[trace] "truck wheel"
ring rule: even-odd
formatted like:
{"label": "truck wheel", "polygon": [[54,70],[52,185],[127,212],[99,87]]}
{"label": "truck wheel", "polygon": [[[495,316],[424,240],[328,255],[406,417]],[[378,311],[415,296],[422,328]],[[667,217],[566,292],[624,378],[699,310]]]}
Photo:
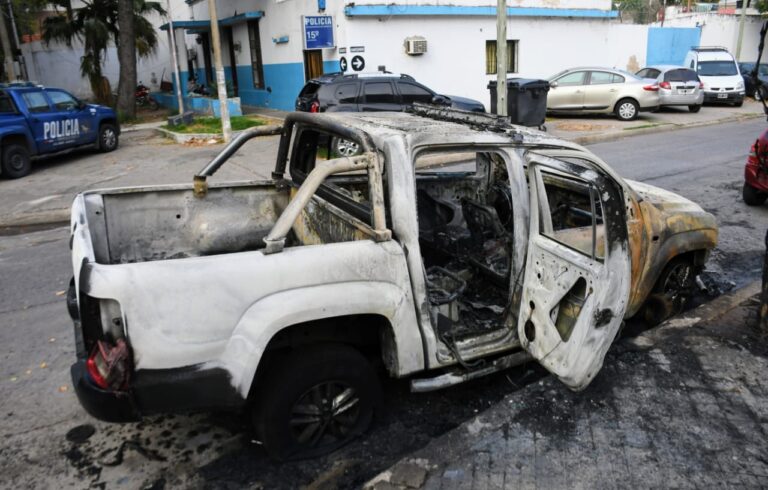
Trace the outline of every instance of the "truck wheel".
{"label": "truck wheel", "polygon": [[276,362],[267,372],[263,389],[259,390],[256,402],[261,405],[254,411],[254,424],[268,454],[276,460],[292,460],[316,457],[334,451],[364,432],[369,427],[381,395],[377,377],[369,362],[355,349],[341,345],[325,345],[308,349],[300,350]]}
{"label": "truck wheel", "polygon": [[332,147],[335,152],[340,156],[345,157],[349,157],[358,155],[361,151],[359,145],[352,141],[341,138],[335,137],[333,140]]}
{"label": "truck wheel", "polygon": [[658,279],[644,307],[644,317],[647,323],[655,325],[682,311],[689,298],[695,279],[695,268],[689,257],[677,257],[669,262]]}
{"label": "truck wheel", "polygon": [[116,126],[110,123],[103,123],[99,129],[99,150],[103,152],[110,152],[116,149],[118,145],[118,134]]}
{"label": "truck wheel", "polygon": [[615,107],[615,111],[616,117],[620,120],[625,121],[629,121],[634,120],[637,116],[639,112],[639,106],[634,100],[627,98],[619,100]]}
{"label": "truck wheel", "polygon": [[743,190],[742,194],[744,202],[749,206],[753,206],[762,205],[765,201],[768,196],[764,193],[759,191],[745,182],[743,186]]}
{"label": "truck wheel", "polygon": [[31,161],[29,152],[25,145],[17,143],[12,143],[5,146],[2,151],[2,172],[5,177],[12,179],[23,177],[30,173],[31,169]]}

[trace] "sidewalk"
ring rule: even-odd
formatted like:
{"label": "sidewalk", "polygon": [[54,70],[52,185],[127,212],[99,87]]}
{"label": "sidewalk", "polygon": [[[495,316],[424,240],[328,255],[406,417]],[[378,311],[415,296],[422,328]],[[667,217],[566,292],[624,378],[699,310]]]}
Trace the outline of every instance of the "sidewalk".
{"label": "sidewalk", "polygon": [[365,488],[379,490],[419,488],[428,489],[606,488],[755,488],[768,486],[768,382],[764,381],[768,366],[768,345],[765,334],[757,332],[758,283],[717,299],[640,336],[621,340],[610,350],[602,371],[589,387],[581,393],[572,393],[551,376],[519,391],[406,458],[368,482]]}
{"label": "sidewalk", "polygon": [[573,116],[566,118],[548,117],[546,123],[547,133],[582,144],[588,144],[644,134],[732,122],[756,118],[766,118],[761,103],[747,98],[741,107],[709,105],[702,107],[699,113],[690,113],[686,107],[666,107],[655,113],[642,112],[635,121],[623,122],[612,116]]}

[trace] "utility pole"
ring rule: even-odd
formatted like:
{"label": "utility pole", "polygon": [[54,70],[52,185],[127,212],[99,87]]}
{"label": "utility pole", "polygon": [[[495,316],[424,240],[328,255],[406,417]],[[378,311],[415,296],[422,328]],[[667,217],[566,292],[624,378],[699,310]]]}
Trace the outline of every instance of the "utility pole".
{"label": "utility pole", "polygon": [[16,78],[14,63],[14,59],[5,21],[5,16],[0,13],[0,42],[2,43],[4,56],[5,72],[9,82],[17,79]]}
{"label": "utility pole", "polygon": [[173,16],[171,8],[171,0],[167,0],[167,9],[169,21],[168,25],[169,29],[169,38],[172,54],[172,58],[174,73],[176,80],[176,88],[177,102],[179,109],[180,116],[184,113],[183,100],[181,85],[182,82],[180,78],[175,39],[175,31],[173,25]]}
{"label": "utility pole", "polygon": [[209,10],[211,26],[211,33],[213,44],[214,58],[214,62],[216,70],[216,75],[218,94],[220,105],[220,113],[222,124],[223,135],[225,143],[229,143],[231,136],[231,125],[227,103],[227,94],[225,76],[222,62],[220,37],[216,7],[216,0],[209,0]]}
{"label": "utility pole", "polygon": [[747,0],[742,0],[742,8],[739,25],[739,29],[737,42],[736,53],[736,58],[738,62],[741,59],[740,54],[742,43],[745,21],[747,4]]}
{"label": "utility pole", "polygon": [[[11,25],[13,38],[13,44],[18,50],[19,44],[19,37],[16,24],[11,0],[7,0],[8,5],[9,17]],[[19,58],[19,65],[21,73],[21,78],[25,80],[29,80],[29,78],[26,67],[26,63],[22,54]]]}
{"label": "utility pole", "polygon": [[496,47],[497,69],[497,114],[501,116],[507,116],[507,89],[506,85],[507,63],[507,44],[506,37],[507,11],[506,0],[497,0],[497,32]]}

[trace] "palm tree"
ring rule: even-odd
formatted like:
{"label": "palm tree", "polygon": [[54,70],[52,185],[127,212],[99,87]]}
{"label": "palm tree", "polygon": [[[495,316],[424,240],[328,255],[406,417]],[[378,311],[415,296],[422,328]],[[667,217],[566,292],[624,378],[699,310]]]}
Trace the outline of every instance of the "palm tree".
{"label": "palm tree", "polygon": [[[65,14],[46,18],[43,24],[43,39],[47,44],[53,41],[63,42],[70,46],[74,38],[83,42],[84,51],[80,66],[81,75],[88,78],[92,90],[98,102],[109,103],[111,98],[109,83],[102,74],[102,64],[110,42],[117,46],[119,42],[118,9],[118,0],[83,0],[83,7],[73,11],[69,0],[58,0],[53,3],[65,9]],[[154,26],[144,17],[152,13],[166,15],[165,11],[158,1],[133,0],[134,10],[134,22],[136,49],[139,57],[147,57],[155,52],[158,40]]]}

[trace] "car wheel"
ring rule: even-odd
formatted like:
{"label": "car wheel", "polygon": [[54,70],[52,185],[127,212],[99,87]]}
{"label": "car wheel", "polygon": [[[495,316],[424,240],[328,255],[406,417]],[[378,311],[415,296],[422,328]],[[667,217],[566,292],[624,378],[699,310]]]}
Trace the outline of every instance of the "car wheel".
{"label": "car wheel", "polygon": [[688,106],[689,110],[689,112],[694,113],[698,113],[701,109],[702,106],[699,104],[695,105],[690,105]]}
{"label": "car wheel", "polygon": [[335,138],[333,146],[334,151],[340,156],[349,157],[357,155],[361,152],[360,148],[358,144],[352,141],[346,139],[340,138]]}
{"label": "car wheel", "polygon": [[615,113],[617,118],[623,121],[629,121],[633,120],[637,117],[639,110],[639,106],[634,100],[630,99],[621,99],[616,105],[615,109]]}
{"label": "car wheel", "polygon": [[742,107],[743,103],[743,100],[741,100],[739,101],[734,103],[734,106],[737,107]]}
{"label": "car wheel", "polygon": [[276,460],[292,460],[316,457],[332,452],[366,431],[372,421],[375,409],[381,396],[378,380],[372,367],[365,357],[353,348],[341,345],[324,345],[297,351],[274,363],[272,369],[268,369],[264,389],[259,391],[256,401],[261,405],[254,411],[254,424],[268,454]]}
{"label": "car wheel", "polygon": [[110,152],[116,149],[118,145],[118,134],[116,126],[110,123],[103,123],[99,129],[99,150],[103,152]]}
{"label": "car wheel", "polygon": [[695,279],[695,268],[689,257],[678,257],[669,262],[660,275],[644,307],[644,316],[647,323],[654,325],[682,311],[689,298]]}
{"label": "car wheel", "polygon": [[768,196],[767,194],[759,191],[753,187],[744,182],[742,195],[744,201],[747,205],[752,206],[762,205],[765,201]]}
{"label": "car wheel", "polygon": [[761,90],[759,87],[757,89],[756,87],[753,93],[753,97],[755,101],[759,101],[762,99]]}
{"label": "car wheel", "polygon": [[12,179],[23,177],[30,173],[31,169],[31,160],[29,152],[25,145],[17,143],[12,143],[5,146],[2,151],[2,172],[5,177]]}

